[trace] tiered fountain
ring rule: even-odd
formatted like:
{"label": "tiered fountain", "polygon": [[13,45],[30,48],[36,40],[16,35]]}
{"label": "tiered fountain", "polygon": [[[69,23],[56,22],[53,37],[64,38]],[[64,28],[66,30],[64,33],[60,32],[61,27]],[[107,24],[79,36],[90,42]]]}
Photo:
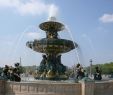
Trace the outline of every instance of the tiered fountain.
{"label": "tiered fountain", "polygon": [[61,39],[58,37],[58,32],[64,30],[65,26],[61,23],[56,21],[56,18],[55,17],[51,17],[47,22],[44,22],[39,25],[40,29],[44,30],[46,33],[46,38],[42,38],[41,40],[36,40],[28,42],[27,41],[27,46],[35,51],[42,53],[44,53],[43,58],[40,64],[39,68],[39,72],[38,72],[40,79],[59,80],[64,80],[68,78],[65,74],[66,68],[67,67],[63,65],[61,61],[61,54],[64,53],[68,52],[76,48],[78,45],[72,41],[71,40]]}
{"label": "tiered fountain", "polygon": [[[90,78],[85,78],[77,83],[74,82],[76,81],[48,81],[51,80],[64,80],[68,78],[65,73],[66,69],[66,68],[61,62],[61,54],[64,53],[71,51],[71,50],[76,48],[78,45],[72,41],[58,38],[58,31],[60,31],[64,29],[64,25],[58,22],[56,22],[56,20],[53,16],[50,20],[39,25],[40,29],[46,31],[46,38],[42,38],[41,40],[35,40],[32,42],[27,42],[27,46],[35,51],[43,53],[44,55],[39,67],[39,74],[40,74],[39,78],[42,79],[49,79],[47,80],[39,80],[35,82],[34,81],[32,82],[14,82],[2,80],[0,80],[0,95],[113,95],[113,81],[102,81],[95,82],[89,79]],[[107,88],[109,89],[104,89]]]}

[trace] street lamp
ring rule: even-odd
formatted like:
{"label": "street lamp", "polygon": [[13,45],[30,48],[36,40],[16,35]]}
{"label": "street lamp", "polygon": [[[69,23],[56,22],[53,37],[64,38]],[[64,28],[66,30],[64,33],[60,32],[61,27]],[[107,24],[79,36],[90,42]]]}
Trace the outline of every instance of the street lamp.
{"label": "street lamp", "polygon": [[89,62],[90,62],[90,75],[92,78],[92,64],[93,60],[91,58]]}

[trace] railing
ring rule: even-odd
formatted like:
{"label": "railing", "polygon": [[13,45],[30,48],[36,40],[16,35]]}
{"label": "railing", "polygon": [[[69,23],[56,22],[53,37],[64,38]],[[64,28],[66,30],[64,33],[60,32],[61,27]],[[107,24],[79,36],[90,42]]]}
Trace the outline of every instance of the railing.
{"label": "railing", "polygon": [[42,80],[44,81],[39,80],[41,81],[29,82],[11,82],[0,80],[0,95],[113,95],[113,81],[92,82],[88,82],[84,81],[80,83],[71,83],[63,82],[61,81],[62,82],[55,81],[57,82],[46,81]]}
{"label": "railing", "polygon": [[81,95],[81,84],[79,83],[72,83],[74,84],[70,83],[61,83],[63,82],[57,83],[58,82],[54,83],[56,82],[52,83],[54,82],[46,82],[46,81],[42,83],[42,81],[40,82],[19,82],[21,83],[13,82],[6,82],[6,87],[5,91],[6,89],[6,94],[4,95]]}

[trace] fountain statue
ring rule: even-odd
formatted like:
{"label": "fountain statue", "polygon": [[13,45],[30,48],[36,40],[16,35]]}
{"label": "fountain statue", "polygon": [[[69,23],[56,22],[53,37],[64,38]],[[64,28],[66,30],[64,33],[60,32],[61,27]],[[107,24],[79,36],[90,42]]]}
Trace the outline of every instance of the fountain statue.
{"label": "fountain statue", "polygon": [[43,53],[43,58],[41,62],[39,67],[38,72],[40,76],[39,77],[40,79],[57,80],[64,80],[68,79],[68,78],[65,73],[66,69],[66,66],[63,65],[61,61],[61,57],[62,55],[60,54],[68,52],[74,49],[78,46],[77,43],[73,42],[74,41],[59,38],[58,33],[60,31],[64,30],[65,28],[65,27],[62,23],[58,22],[57,22],[55,17],[51,17],[47,22],[44,22],[39,25],[39,28],[45,31],[46,33],[46,38],[43,38],[39,40],[29,41],[26,43],[27,46],[37,52]]}

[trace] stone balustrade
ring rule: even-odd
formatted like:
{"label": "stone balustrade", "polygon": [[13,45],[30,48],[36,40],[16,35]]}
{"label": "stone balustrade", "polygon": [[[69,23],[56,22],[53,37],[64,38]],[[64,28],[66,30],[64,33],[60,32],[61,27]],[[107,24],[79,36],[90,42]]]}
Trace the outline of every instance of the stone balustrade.
{"label": "stone balustrade", "polygon": [[8,82],[1,80],[0,81],[0,95],[113,95],[113,81],[101,82],[86,82],[84,81],[79,83],[75,83],[59,82],[44,81],[32,82]]}
{"label": "stone balustrade", "polygon": [[94,95],[113,95],[113,81],[109,81],[107,82],[99,82],[95,83],[94,90]]}
{"label": "stone balustrade", "polygon": [[6,83],[6,87],[5,91],[6,89],[6,94],[4,95],[81,95],[81,84],[79,83],[74,84],[70,83],[49,83],[51,82],[47,83],[38,83],[34,82],[36,83],[22,82],[18,83],[14,82],[8,82]]}

